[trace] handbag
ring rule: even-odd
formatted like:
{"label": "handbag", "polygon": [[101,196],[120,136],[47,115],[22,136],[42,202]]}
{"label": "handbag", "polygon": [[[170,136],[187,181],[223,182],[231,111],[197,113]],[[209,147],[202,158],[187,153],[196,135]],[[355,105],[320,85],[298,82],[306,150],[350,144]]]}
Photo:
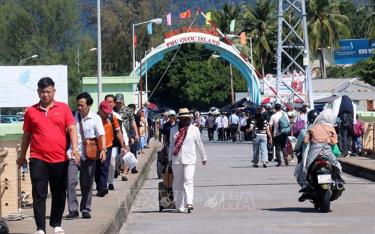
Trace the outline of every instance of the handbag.
{"label": "handbag", "polygon": [[88,160],[95,160],[97,159],[98,151],[98,147],[97,140],[96,138],[90,139],[86,139],[84,136],[83,126],[81,116],[79,112],[78,115],[80,127],[80,133],[84,151],[85,155]]}
{"label": "handbag", "polygon": [[336,158],[340,157],[341,156],[341,152],[338,146],[338,144],[336,144],[332,146],[332,152]]}

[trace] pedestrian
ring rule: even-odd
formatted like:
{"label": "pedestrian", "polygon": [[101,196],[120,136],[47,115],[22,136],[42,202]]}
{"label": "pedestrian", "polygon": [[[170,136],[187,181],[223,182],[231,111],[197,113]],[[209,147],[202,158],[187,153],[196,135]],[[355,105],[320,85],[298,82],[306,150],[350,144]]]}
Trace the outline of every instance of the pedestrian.
{"label": "pedestrian", "polygon": [[178,126],[172,127],[170,135],[170,147],[168,156],[170,164],[172,164],[172,168],[174,177],[173,182],[173,194],[176,207],[179,212],[184,212],[186,206],[189,213],[193,210],[193,205],[194,187],[193,182],[197,157],[197,153],[201,156],[202,164],[206,166],[207,160],[207,156],[203,147],[203,144],[201,140],[199,129],[191,124],[192,116],[187,108],[180,108],[178,114],[179,121]]}
{"label": "pedestrian", "polygon": [[[121,145],[125,145],[125,151],[129,151],[129,140],[121,115],[114,111],[115,107],[115,97],[113,94],[109,94],[105,96],[104,100],[109,102],[112,109],[112,115],[118,120],[120,127],[121,132],[123,137],[123,141],[121,142],[115,137],[113,141],[111,157],[109,166],[108,175],[108,190],[114,190],[114,186],[113,182],[115,178],[117,178],[120,173],[120,169],[123,165],[123,161],[121,155]],[[124,174],[121,179],[123,181],[127,181],[127,178]]]}
{"label": "pedestrian", "polygon": [[99,144],[99,149],[106,151],[106,157],[99,158],[96,162],[95,180],[97,193],[96,196],[100,197],[104,197],[108,193],[108,189],[107,185],[108,181],[109,166],[111,158],[113,142],[116,136],[121,145],[120,151],[120,155],[123,156],[126,152],[126,148],[123,142],[123,138],[120,127],[119,123],[116,117],[112,115],[113,109],[112,111],[111,104],[107,101],[102,101],[100,104],[98,113],[101,118],[102,122],[105,132],[105,145]]}
{"label": "pedestrian", "polygon": [[247,121],[247,117],[245,113],[246,112],[242,112],[241,114],[240,121],[240,142],[245,141],[245,136]]}
{"label": "pedestrian", "polygon": [[176,112],[173,110],[169,110],[168,113],[168,122],[165,123],[163,127],[163,134],[164,146],[168,149],[170,144],[169,139],[170,141],[170,129],[174,127],[176,124]]}
{"label": "pedestrian", "polygon": [[227,114],[228,113],[224,112],[222,114],[223,131],[223,140],[227,141],[230,140],[230,131],[229,120],[227,116]]}
{"label": "pedestrian", "polygon": [[288,159],[287,156],[287,150],[286,146],[287,146],[288,135],[290,132],[290,127],[289,120],[286,113],[282,111],[281,106],[282,105],[278,103],[276,104],[275,105],[275,109],[276,113],[271,116],[270,122],[270,126],[273,130],[273,142],[275,146],[276,155],[278,163],[276,166],[281,166],[281,158],[280,151],[282,151],[284,159],[285,165],[289,165]]}
{"label": "pedestrian", "polygon": [[215,122],[217,130],[218,141],[222,141],[223,139],[223,123],[222,119],[223,117],[221,113],[217,112],[217,116],[215,120]]}
{"label": "pedestrian", "polygon": [[147,135],[148,123],[145,117],[143,108],[142,109],[138,111],[138,120],[139,120],[137,124],[138,128],[138,133],[140,141],[139,142],[140,153],[143,154],[144,154],[144,147],[146,146],[147,142]]}
{"label": "pedestrian", "polygon": [[55,91],[55,83],[50,77],[45,77],[38,80],[37,89],[40,101],[26,110],[24,117],[23,131],[24,131],[21,148],[21,152],[17,161],[18,167],[26,162],[26,153],[30,144],[30,160],[29,164],[32,187],[33,208],[35,221],[37,229],[36,234],[44,234],[46,230],[45,219],[46,205],[46,201],[48,193],[48,183],[50,187],[52,201],[51,210],[49,221],[50,226],[54,228],[54,233],[59,234],[63,234],[64,230],[61,227],[61,221],[65,206],[66,199],[68,160],[66,153],[67,139],[66,135],[68,133],[72,147],[72,156],[77,164],[80,159],[75,121],[70,108],[65,103],[59,102],[54,100]]}
{"label": "pedestrian", "polygon": [[214,130],[215,123],[215,119],[213,115],[211,114],[213,113],[208,113],[208,118],[207,116],[206,124],[208,135],[209,141],[215,140],[214,139],[214,134],[215,128]]}
{"label": "pedestrian", "polygon": [[253,134],[254,138],[253,139],[253,167],[258,167],[259,158],[260,159],[265,169],[267,167],[268,159],[267,138],[267,135],[271,141],[270,143],[272,143],[271,131],[270,130],[268,121],[265,119],[263,114],[259,112],[257,112],[254,119],[250,124],[250,128],[245,131],[249,131],[248,132],[254,131],[255,134]]}
{"label": "pedestrian", "polygon": [[238,116],[237,117],[237,112],[236,110],[232,110],[232,114],[229,119],[229,123],[231,130],[231,137],[233,142],[237,141],[236,140],[236,136],[239,128],[240,120]]}
{"label": "pedestrian", "polygon": [[[130,150],[137,158],[137,146],[139,142],[139,137],[137,127],[135,120],[135,105],[133,104],[129,104],[128,107],[125,106],[123,94],[119,93],[115,95],[115,104],[114,111],[120,114],[125,130],[129,139],[129,144]],[[132,170],[133,174],[137,173],[136,167],[135,166]]]}
{"label": "pedestrian", "polygon": [[351,147],[353,134],[354,134],[354,106],[351,100],[347,95],[343,95],[341,99],[341,101],[338,114],[339,122],[338,126],[339,130],[339,146],[343,156],[347,158],[350,154]]}
{"label": "pedestrian", "polygon": [[[92,140],[96,141],[97,139],[101,141],[101,145],[105,145],[105,134],[101,118],[95,113],[90,110],[93,103],[93,99],[89,93],[85,92],[78,95],[76,99],[77,103],[77,111],[74,115],[76,123],[76,127],[78,130],[78,149],[81,157],[78,164],[72,155],[73,147],[71,143],[67,153],[69,160],[67,197],[69,214],[65,217],[69,219],[74,219],[79,217],[78,208],[80,209],[83,219],[91,219],[91,212],[92,190],[95,175],[96,161],[86,155],[87,140]],[[78,183],[78,172],[79,174],[79,179],[81,194],[81,200],[80,207],[78,207],[78,201],[76,191],[76,187]],[[100,158],[105,158],[106,154],[103,149],[99,152]],[[94,144],[98,147],[97,143]]]}
{"label": "pedestrian", "polygon": [[362,153],[363,148],[362,143],[362,138],[364,134],[364,124],[359,118],[358,113],[356,116],[356,122],[354,125],[353,143],[352,144],[353,155],[356,155],[361,156],[363,152]]}

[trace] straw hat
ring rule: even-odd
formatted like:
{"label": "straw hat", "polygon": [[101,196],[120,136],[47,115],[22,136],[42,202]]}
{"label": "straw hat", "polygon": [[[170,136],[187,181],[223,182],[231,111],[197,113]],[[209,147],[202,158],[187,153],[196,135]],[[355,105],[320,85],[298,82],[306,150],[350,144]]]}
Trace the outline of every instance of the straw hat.
{"label": "straw hat", "polygon": [[191,118],[192,116],[192,115],[189,110],[190,109],[184,108],[180,108],[178,113],[177,116],[178,118],[187,117]]}

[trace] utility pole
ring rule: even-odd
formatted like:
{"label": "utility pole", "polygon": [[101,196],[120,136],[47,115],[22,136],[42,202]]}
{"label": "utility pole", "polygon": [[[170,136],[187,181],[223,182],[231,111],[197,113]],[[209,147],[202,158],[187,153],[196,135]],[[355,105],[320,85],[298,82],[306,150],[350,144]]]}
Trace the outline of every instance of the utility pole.
{"label": "utility pole", "polygon": [[[280,91],[282,87],[290,92],[288,92],[287,102],[293,103],[296,96],[304,101],[309,103],[312,110],[314,107],[312,95],[311,74],[311,67],[309,57],[309,47],[306,14],[306,7],[305,0],[279,0],[278,10],[277,51],[277,63],[276,88],[278,96],[280,96]],[[304,95],[299,94],[285,82],[283,77],[288,75],[288,73],[293,73],[293,70],[304,75],[302,82],[304,85]],[[285,17],[286,13],[290,14],[292,17],[289,23]],[[302,33],[297,31],[301,26],[303,30]]]}

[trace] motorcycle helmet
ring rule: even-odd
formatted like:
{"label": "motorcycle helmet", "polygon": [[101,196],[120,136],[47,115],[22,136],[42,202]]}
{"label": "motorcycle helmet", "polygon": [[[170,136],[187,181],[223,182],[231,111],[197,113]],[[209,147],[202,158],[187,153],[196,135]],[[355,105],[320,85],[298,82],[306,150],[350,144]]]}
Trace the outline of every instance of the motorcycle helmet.
{"label": "motorcycle helmet", "polygon": [[316,118],[319,114],[320,113],[316,110],[313,110],[309,111],[309,112],[307,116],[308,122],[309,124],[313,124]]}

